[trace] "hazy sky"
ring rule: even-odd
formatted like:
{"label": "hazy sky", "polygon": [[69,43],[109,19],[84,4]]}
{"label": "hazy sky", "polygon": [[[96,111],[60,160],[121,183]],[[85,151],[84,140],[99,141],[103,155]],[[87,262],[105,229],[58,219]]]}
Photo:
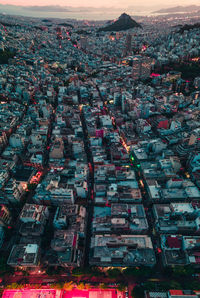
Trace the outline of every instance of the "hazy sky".
{"label": "hazy sky", "polygon": [[169,0],[165,2],[166,1],[160,0],[150,0],[152,1],[146,0],[109,0],[111,1],[105,0],[52,0],[33,0],[29,1],[25,0],[0,0],[0,4],[24,5],[28,6],[29,5],[52,5],[71,6],[75,7],[82,6],[86,6],[99,7],[103,6],[112,7],[110,6],[119,7],[125,7],[123,8],[130,6],[134,7],[135,6],[148,6],[148,7],[157,5],[160,7],[166,7],[178,5],[189,5],[193,4],[200,5],[200,0]]}

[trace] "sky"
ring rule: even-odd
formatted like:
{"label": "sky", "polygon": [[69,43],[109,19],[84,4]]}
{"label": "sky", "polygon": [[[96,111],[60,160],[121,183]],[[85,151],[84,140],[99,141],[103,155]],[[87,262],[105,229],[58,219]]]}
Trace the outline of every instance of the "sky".
{"label": "sky", "polygon": [[[111,20],[116,18],[124,12],[133,16],[147,16],[152,15],[152,12],[157,11],[163,8],[168,8],[176,6],[200,5],[200,0],[166,0],[168,1],[160,0],[0,0],[0,13],[11,15],[25,16],[29,17],[69,19],[88,20]],[[61,8],[65,5],[65,9]]]}
{"label": "sky", "polygon": [[147,7],[159,5],[158,6],[158,8],[164,7],[168,7],[178,5],[191,5],[193,4],[200,5],[200,0],[169,0],[165,2],[166,1],[160,0],[150,0],[152,1],[146,0],[112,0],[95,0],[60,0],[33,0],[29,1],[25,0],[0,0],[0,4],[22,5],[25,6],[29,5],[31,6],[38,5],[36,6],[55,5],[66,6],[81,7],[79,6],[86,7],[90,6],[93,7],[103,7],[101,6],[108,7],[129,7],[129,6],[133,7],[140,6],[138,7],[144,6],[149,6]]}

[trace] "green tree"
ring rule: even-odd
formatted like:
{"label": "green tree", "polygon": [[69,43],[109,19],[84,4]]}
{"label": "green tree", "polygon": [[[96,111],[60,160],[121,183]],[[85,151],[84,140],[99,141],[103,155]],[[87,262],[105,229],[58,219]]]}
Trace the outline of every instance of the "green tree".
{"label": "green tree", "polygon": [[134,267],[127,267],[127,268],[123,270],[123,275],[128,277],[135,276],[139,276],[140,274],[140,268],[136,267],[138,268]]}
{"label": "green tree", "polygon": [[[190,284],[189,288],[192,290],[196,290],[199,291],[200,289],[200,285],[199,281],[195,280],[191,281],[190,280],[189,286]],[[188,285],[187,286],[188,288]]]}
{"label": "green tree", "polygon": [[134,298],[144,298],[144,288],[139,286],[135,286],[137,287],[134,287],[131,293],[131,296]]}
{"label": "green tree", "polygon": [[109,287],[110,286],[104,283],[100,283],[99,286],[100,289],[108,289]]}
{"label": "green tree", "polygon": [[170,282],[169,289],[176,289],[179,290],[177,289],[181,290],[182,288],[181,284],[178,282],[173,280]]}
{"label": "green tree", "polygon": [[12,51],[8,50],[10,49],[6,49],[3,51],[4,50],[0,50],[0,64],[8,64],[8,61],[9,59],[14,57],[16,53]]}
{"label": "green tree", "polygon": [[64,283],[63,289],[64,288],[66,290],[72,290],[75,286],[73,282],[71,280],[70,282]]}
{"label": "green tree", "polygon": [[72,275],[75,276],[79,276],[84,275],[85,272],[83,268],[77,267],[78,268],[73,268],[72,271]]}
{"label": "green tree", "polygon": [[24,276],[29,276],[29,272],[25,270],[22,271],[23,275]]}
{"label": "green tree", "polygon": [[113,268],[115,269],[109,269],[107,270],[107,274],[109,278],[117,278],[121,275],[121,271],[117,268]]}
{"label": "green tree", "polygon": [[1,256],[0,259],[0,276],[2,276],[9,273],[11,274],[15,271],[14,270],[11,266],[7,265],[7,259],[3,256]]}
{"label": "green tree", "polygon": [[63,289],[64,283],[60,282],[61,283],[57,283],[53,285],[53,288],[56,289]]}
{"label": "green tree", "polygon": [[141,267],[129,267],[124,270],[123,271],[123,275],[129,277],[129,276],[132,277],[130,276],[139,277],[152,277],[154,273],[154,268],[146,267],[147,266],[143,266]]}
{"label": "green tree", "polygon": [[49,266],[46,270],[46,274],[50,276],[55,274],[56,271],[54,267]]}
{"label": "green tree", "polygon": [[23,284],[15,283],[11,283],[9,286],[8,284],[6,288],[9,289],[19,289],[24,287],[24,285]]}
{"label": "green tree", "polygon": [[175,266],[173,269],[173,275],[174,277],[178,277],[191,276],[193,274],[194,274],[195,271],[193,267],[191,266]]}
{"label": "green tree", "polygon": [[85,286],[83,282],[79,282],[81,283],[77,284],[76,288],[80,290],[86,289],[85,288]]}
{"label": "green tree", "polygon": [[126,284],[123,283],[119,283],[117,286],[117,288],[119,291],[124,292],[126,289]]}
{"label": "green tree", "polygon": [[165,277],[171,276],[173,271],[171,267],[165,267],[162,273],[163,273],[163,275],[167,276]]}
{"label": "green tree", "polygon": [[56,285],[56,289],[61,290],[63,289],[64,283],[62,281],[61,283],[57,283]]}
{"label": "green tree", "polygon": [[94,267],[90,267],[86,268],[86,273],[88,269],[88,273],[89,273],[93,276],[97,276],[95,277],[100,276],[104,276],[104,272],[102,271],[97,267],[93,266]]}
{"label": "green tree", "polygon": [[152,291],[157,289],[155,288],[159,285],[157,283],[149,281],[148,281],[144,283],[144,289],[147,290]]}
{"label": "green tree", "polygon": [[103,272],[97,267],[93,266],[93,267],[80,268],[82,267],[72,269],[72,275],[75,276],[79,276],[83,275],[90,276],[100,276],[104,275],[104,272]]}
{"label": "green tree", "polygon": [[28,183],[27,187],[29,191],[35,190],[37,186],[37,184],[35,183]]}

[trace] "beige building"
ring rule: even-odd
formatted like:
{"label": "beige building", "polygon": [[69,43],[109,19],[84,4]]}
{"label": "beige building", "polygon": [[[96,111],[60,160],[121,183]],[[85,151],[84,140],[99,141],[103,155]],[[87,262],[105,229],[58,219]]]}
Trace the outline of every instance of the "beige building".
{"label": "beige building", "polygon": [[64,144],[62,138],[56,138],[52,147],[50,154],[50,158],[53,159],[60,159],[64,157]]}

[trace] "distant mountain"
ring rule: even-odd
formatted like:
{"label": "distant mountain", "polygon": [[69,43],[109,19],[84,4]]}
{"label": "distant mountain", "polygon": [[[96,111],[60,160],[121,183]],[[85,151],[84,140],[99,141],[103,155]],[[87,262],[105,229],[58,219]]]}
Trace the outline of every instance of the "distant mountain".
{"label": "distant mountain", "polygon": [[187,6],[178,6],[165,9],[157,10],[159,11],[155,11],[152,13],[175,13],[184,12],[186,13],[191,12],[195,12],[199,10],[200,10],[200,6],[194,5],[191,5]]}
{"label": "distant mountain", "polygon": [[68,9],[65,7],[64,7],[57,5],[51,5],[49,6],[23,6],[22,8],[26,10],[38,11],[51,12],[67,12],[70,10]]}
{"label": "distant mountain", "polygon": [[135,21],[128,15],[125,13],[123,13],[118,19],[111,24],[105,27],[100,28],[99,31],[122,31],[127,30],[133,28],[142,28],[142,26]]}

